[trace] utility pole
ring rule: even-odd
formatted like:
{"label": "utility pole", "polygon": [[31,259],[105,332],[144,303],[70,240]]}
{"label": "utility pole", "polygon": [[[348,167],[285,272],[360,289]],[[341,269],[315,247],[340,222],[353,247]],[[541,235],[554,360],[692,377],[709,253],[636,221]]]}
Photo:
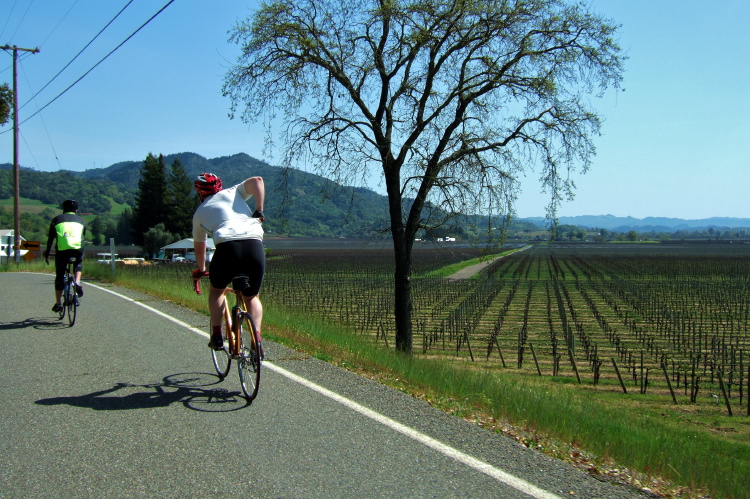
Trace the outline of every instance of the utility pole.
{"label": "utility pole", "polygon": [[13,126],[14,182],[14,260],[16,263],[20,262],[20,193],[20,169],[18,147],[19,131],[17,77],[17,67],[18,51],[24,51],[34,53],[40,52],[39,47],[32,49],[20,48],[16,46],[5,45],[0,48],[6,51],[13,50]]}

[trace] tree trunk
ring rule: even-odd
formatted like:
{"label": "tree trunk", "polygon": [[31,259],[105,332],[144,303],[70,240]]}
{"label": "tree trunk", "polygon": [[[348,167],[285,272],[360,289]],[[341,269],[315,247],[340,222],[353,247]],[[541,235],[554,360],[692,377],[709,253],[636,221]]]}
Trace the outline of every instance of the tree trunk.
{"label": "tree trunk", "polygon": [[395,303],[396,351],[411,355],[413,342],[412,319],[411,278],[412,265],[410,245],[406,244],[405,241],[398,241],[394,238],[395,261],[396,267],[394,279],[395,289]]}
{"label": "tree trunk", "polygon": [[394,289],[395,341],[397,351],[408,355],[412,353],[413,336],[412,331],[412,304],[411,293],[412,249],[415,230],[404,225],[402,214],[402,202],[400,178],[400,166],[390,156],[386,156],[383,161],[388,198],[395,260]]}

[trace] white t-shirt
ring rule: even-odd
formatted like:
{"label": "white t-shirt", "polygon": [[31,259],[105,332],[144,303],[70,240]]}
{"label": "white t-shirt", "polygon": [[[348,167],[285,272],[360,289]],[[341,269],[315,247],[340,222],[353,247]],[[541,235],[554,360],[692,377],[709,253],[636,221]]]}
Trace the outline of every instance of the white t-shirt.
{"label": "white t-shirt", "polygon": [[198,207],[193,218],[193,238],[195,242],[205,242],[209,236],[213,238],[215,245],[231,240],[254,239],[263,239],[263,229],[260,220],[252,217],[252,212],[246,201],[252,196],[245,191],[244,182],[232,187],[225,189],[205,199]]}

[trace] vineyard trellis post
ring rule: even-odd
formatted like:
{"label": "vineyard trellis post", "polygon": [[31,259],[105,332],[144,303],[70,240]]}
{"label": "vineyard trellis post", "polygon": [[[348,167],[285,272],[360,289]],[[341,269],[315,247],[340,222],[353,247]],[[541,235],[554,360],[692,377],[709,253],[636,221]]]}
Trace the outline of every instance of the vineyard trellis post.
{"label": "vineyard trellis post", "polygon": [[671,397],[675,405],[677,405],[678,404],[672,385],[668,372],[666,362],[662,362],[662,367]]}
{"label": "vineyard trellis post", "polygon": [[613,357],[611,360],[621,387],[624,393],[627,394],[627,389],[615,359]]}
{"label": "vineyard trellis post", "polygon": [[535,353],[534,347],[532,343],[529,343],[529,345],[536,368],[537,372],[539,376],[542,376],[542,374],[537,357]]}

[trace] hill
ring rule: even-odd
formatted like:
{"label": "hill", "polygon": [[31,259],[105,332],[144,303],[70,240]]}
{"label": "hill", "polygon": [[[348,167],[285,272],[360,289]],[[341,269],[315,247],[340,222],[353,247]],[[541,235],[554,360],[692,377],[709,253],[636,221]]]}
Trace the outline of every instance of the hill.
{"label": "hill", "polygon": [[[273,166],[244,154],[208,159],[194,153],[182,153],[165,156],[165,163],[169,166],[178,157],[190,178],[202,172],[210,171],[220,176],[225,185],[233,185],[251,176],[263,176],[267,193],[265,210],[267,218],[264,225],[268,234],[283,234],[295,236],[332,237],[336,236],[359,237],[382,231],[387,225],[388,216],[386,198],[369,189],[340,186],[320,176],[297,170],[286,170]],[[57,207],[61,199],[72,198],[79,200],[82,212],[106,215],[112,208],[111,198],[133,206],[143,161],[126,161],[108,167],[77,172],[71,171],[41,172],[26,168],[21,169],[21,196]],[[0,190],[0,199],[12,197],[11,164],[0,165],[0,180],[3,186]]]}
{"label": "hill", "polygon": [[[318,175],[294,169],[286,170],[266,163],[243,153],[209,159],[195,153],[185,152],[165,155],[165,164],[170,165],[178,157],[190,178],[202,172],[212,172],[220,176],[226,185],[238,183],[250,176],[263,176],[267,188],[266,229],[271,234],[322,237],[361,237],[382,232],[388,225],[388,206],[386,197],[366,188],[342,186]],[[21,196],[55,206],[67,196],[83,201],[81,211],[101,215],[111,213],[114,206],[121,210],[123,205],[133,206],[143,160],[119,162],[108,167],[77,171],[41,172],[26,168],[21,169]],[[593,216],[559,217],[558,224],[623,233],[631,231],[673,233],[680,231],[700,231],[750,228],[750,218],[713,218],[698,220],[652,217],[643,219],[602,215]],[[524,231],[543,230],[550,224],[542,217],[514,219],[509,230]],[[12,197],[11,164],[0,165],[0,200]],[[461,237],[466,224],[457,224],[446,230],[445,235],[455,232]]]}
{"label": "hill", "polygon": [[[562,216],[558,218],[559,224],[572,225],[584,228],[593,228],[606,229],[613,232],[620,232],[624,233],[634,230],[638,232],[656,232],[701,231],[711,229],[733,229],[750,228],[750,218],[739,218],[717,217],[695,220],[660,217],[648,217],[641,219],[630,217],[618,217],[611,215],[602,215],[598,216],[582,216],[566,217]],[[547,223],[542,216],[523,219],[541,226]]]}

